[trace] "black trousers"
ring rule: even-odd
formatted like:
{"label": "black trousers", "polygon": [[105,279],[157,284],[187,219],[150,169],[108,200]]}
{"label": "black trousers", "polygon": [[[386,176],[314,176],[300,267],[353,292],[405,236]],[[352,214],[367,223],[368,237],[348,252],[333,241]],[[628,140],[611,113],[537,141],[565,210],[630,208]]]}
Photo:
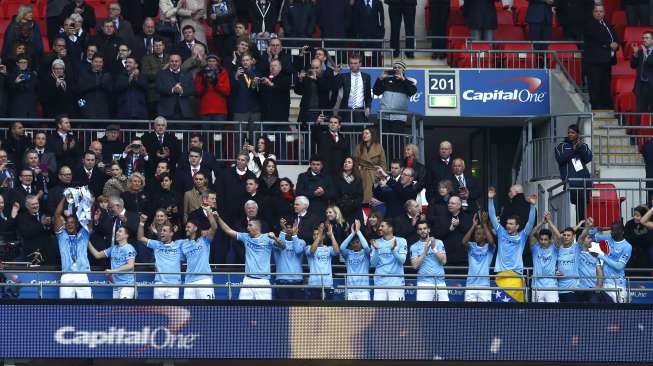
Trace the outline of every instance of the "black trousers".
{"label": "black trousers", "polygon": [[[529,30],[529,34],[530,40],[535,41],[550,41],[552,38],[552,24],[536,23],[529,23],[528,26]],[[546,50],[548,45],[544,44],[535,44],[534,47],[537,50]]]}
{"label": "black trousers", "polygon": [[590,101],[592,108],[607,109],[613,109],[613,101],[610,93],[611,71],[611,64],[609,63],[586,63],[585,65],[590,97]]}
{"label": "black trousers", "polygon": [[[391,47],[398,53],[400,49],[399,39],[402,20],[403,19],[406,38],[406,49],[415,49],[415,39],[410,37],[414,37],[415,31],[415,27],[416,5],[390,5],[388,9],[391,26]],[[413,51],[408,51],[409,55]]]}
{"label": "black trousers", "polygon": [[59,17],[48,17],[50,18],[46,18],[47,36],[50,43],[50,45],[52,45],[54,41],[55,37],[59,36],[59,31],[62,24],[61,23]]}
{"label": "black trousers", "polygon": [[648,26],[650,23],[650,8],[649,4],[638,4],[634,5],[625,5],[625,11],[627,19],[627,24],[630,26]]}
{"label": "black trousers", "polygon": [[570,199],[571,203],[575,205],[577,213],[577,218],[576,222],[580,221],[585,219],[585,215],[586,207],[590,191],[589,189],[583,191],[582,187],[573,187],[570,191]]}
{"label": "black trousers", "polygon": [[653,112],[653,87],[649,83],[638,80],[636,81],[637,85],[636,92],[636,96],[637,112],[645,113],[646,112]]}
{"label": "black trousers", "polygon": [[430,10],[430,35],[433,36],[444,37],[442,38],[432,40],[432,48],[439,50],[446,49],[447,44],[445,36],[447,35],[447,27],[450,10],[450,3],[437,0],[430,0],[429,4]]}

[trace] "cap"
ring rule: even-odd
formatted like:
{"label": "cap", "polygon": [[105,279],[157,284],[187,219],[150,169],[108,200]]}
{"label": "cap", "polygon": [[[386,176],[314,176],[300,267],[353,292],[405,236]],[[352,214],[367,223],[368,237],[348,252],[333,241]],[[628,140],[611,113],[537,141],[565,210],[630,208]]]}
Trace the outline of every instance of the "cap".
{"label": "cap", "polygon": [[406,70],[406,66],[405,62],[401,61],[396,61],[393,63],[393,67],[399,67],[403,69],[404,70]]}
{"label": "cap", "polygon": [[213,54],[210,54],[207,56],[207,60],[211,59],[215,59],[219,61],[219,57],[217,55]]}
{"label": "cap", "polygon": [[115,124],[109,124],[106,128],[105,130],[108,131],[120,131],[120,129],[119,125]]}
{"label": "cap", "polygon": [[63,60],[58,58],[56,59],[52,62],[52,66],[59,65],[64,66],[65,69],[65,64]]}

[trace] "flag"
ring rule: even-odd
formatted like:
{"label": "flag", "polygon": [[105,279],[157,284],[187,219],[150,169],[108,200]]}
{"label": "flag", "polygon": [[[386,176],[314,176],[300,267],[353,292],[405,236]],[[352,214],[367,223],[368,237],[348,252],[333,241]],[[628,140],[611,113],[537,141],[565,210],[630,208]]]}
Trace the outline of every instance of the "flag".
{"label": "flag", "polygon": [[[497,286],[497,287],[514,288],[524,287],[524,280],[520,275],[513,271],[503,271],[498,273],[495,281]],[[500,289],[495,291],[495,301],[504,302],[524,302],[524,290],[504,290]]]}

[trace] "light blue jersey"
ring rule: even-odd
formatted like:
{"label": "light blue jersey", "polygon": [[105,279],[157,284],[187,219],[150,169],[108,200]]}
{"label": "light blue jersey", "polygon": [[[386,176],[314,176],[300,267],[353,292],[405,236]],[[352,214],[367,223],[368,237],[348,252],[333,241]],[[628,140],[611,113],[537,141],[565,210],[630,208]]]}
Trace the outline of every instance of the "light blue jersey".
{"label": "light blue jersey", "polygon": [[[129,244],[120,245],[116,244],[111,246],[103,251],[106,256],[110,258],[111,262],[111,269],[116,269],[127,264],[130,259],[135,259],[136,255],[136,252],[133,246]],[[128,272],[133,272],[133,268],[131,271],[120,273],[112,273],[112,282],[116,284],[134,284],[134,275]]]}
{"label": "light blue jersey", "polygon": [[344,240],[340,247],[341,254],[346,261],[347,275],[365,275],[363,276],[348,276],[346,282],[348,286],[369,286],[369,278],[370,256],[371,250],[369,247],[368,243],[362,233],[358,230],[357,237],[361,243],[362,249],[358,251],[353,251],[348,247],[355,235],[352,233]]}
{"label": "light blue jersey", "polygon": [[212,273],[209,262],[210,248],[210,241],[205,237],[200,237],[196,240],[186,239],[178,240],[183,256],[186,260],[187,266],[184,278],[185,283],[191,283],[205,279],[212,279],[212,275],[195,275],[192,273]]}
{"label": "light blue jersey", "polygon": [[[407,251],[407,244],[405,238],[394,237],[388,240],[381,238],[375,240],[380,249],[372,248],[370,264],[375,268],[375,275],[394,275],[392,276],[374,276],[374,286],[404,286],[404,271],[403,266],[406,259]],[[394,250],[390,250],[395,239],[397,244]]]}
{"label": "light blue jersey", "polygon": [[[443,242],[439,239],[435,239],[435,250],[429,247],[427,253],[417,271],[418,275],[426,275],[417,277],[417,282],[422,283],[427,283],[433,285],[437,285],[446,286],[444,279],[444,268],[436,256],[436,251],[446,254]],[[418,241],[410,246],[411,259],[419,257],[424,251],[425,246],[429,245],[429,242]]]}
{"label": "light blue jersey", "polygon": [[[331,287],[333,283],[332,275],[332,257],[335,256],[335,252],[331,246],[318,246],[315,253],[311,253],[311,246],[306,246],[305,250],[307,257],[311,274],[309,277],[308,285],[317,286],[324,286]],[[321,273],[327,275],[312,275],[314,273]]]}
{"label": "light blue jersey", "polygon": [[557,248],[554,244],[550,244],[547,248],[543,248],[538,242],[536,245],[531,246],[532,259],[533,263],[533,276],[535,277],[532,281],[531,288],[553,288],[558,287],[558,282],[555,276],[558,254]]}
{"label": "light blue jersey", "polygon": [[297,275],[275,275],[275,280],[300,281],[303,279],[302,272],[302,255],[306,246],[305,241],[294,235],[290,241],[285,239],[285,234],[281,233],[280,240],[286,245],[282,248],[275,245],[273,254],[277,273],[300,273]]}
{"label": "light blue jersey", "polygon": [[580,246],[576,241],[569,247],[560,246],[558,249],[557,264],[557,270],[562,273],[562,277],[558,277],[558,286],[561,288],[579,288],[579,264]]}
{"label": "light blue jersey", "polygon": [[536,218],[536,211],[535,206],[531,205],[528,220],[523,230],[518,232],[514,235],[510,235],[505,229],[497,220],[493,199],[489,199],[488,206],[488,215],[493,227],[496,231],[498,239],[498,245],[497,256],[494,269],[495,273],[506,271],[513,271],[519,274],[523,273],[523,261],[522,257],[524,248],[528,239],[528,235],[531,231]]}
{"label": "light blue jersey", "polygon": [[63,228],[56,233],[60,253],[62,272],[86,272],[90,271],[90,268],[88,256],[88,244],[90,233],[84,228],[80,228],[76,235],[71,235]]}
{"label": "light blue jersey", "polygon": [[494,247],[486,243],[485,245],[481,246],[474,242],[469,242],[467,250],[468,252],[468,276],[466,282],[466,286],[471,287],[490,287],[489,268],[495,252]]}
{"label": "light blue jersey", "polygon": [[609,252],[607,255],[599,255],[597,258],[603,261],[604,279],[605,287],[625,287],[626,283],[625,276],[625,268],[632,254],[632,246],[628,241],[624,239],[616,243],[611,236],[605,235],[595,236],[596,241],[604,240],[608,242]]}
{"label": "light blue jersey", "polygon": [[271,275],[261,273],[270,273],[271,269],[270,260],[271,262],[272,249],[274,242],[271,238],[266,235],[261,234],[255,238],[251,237],[248,233],[237,233],[237,239],[243,243],[245,247],[245,252],[246,256],[245,261],[245,272],[247,276],[262,279],[270,279]]}
{"label": "light blue jersey", "polygon": [[180,241],[174,241],[167,244],[160,241],[152,240],[147,240],[147,247],[153,249],[155,258],[155,264],[157,273],[155,277],[155,282],[165,284],[177,284],[181,283],[181,274],[161,274],[159,273],[174,272],[181,272],[181,252]]}
{"label": "light blue jersey", "polygon": [[579,288],[596,288],[596,276],[597,278],[596,268],[598,264],[598,259],[591,254],[587,251],[581,251],[578,259],[579,267],[579,273],[580,277],[579,284]]}

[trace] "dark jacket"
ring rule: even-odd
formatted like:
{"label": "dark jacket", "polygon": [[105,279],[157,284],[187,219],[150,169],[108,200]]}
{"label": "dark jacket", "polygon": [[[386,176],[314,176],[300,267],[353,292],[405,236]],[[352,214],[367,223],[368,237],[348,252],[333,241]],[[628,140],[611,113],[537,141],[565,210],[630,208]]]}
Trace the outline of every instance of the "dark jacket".
{"label": "dark jacket", "polygon": [[[88,33],[90,29],[96,27],[96,18],[95,11],[93,7],[84,2],[81,7],[84,11],[80,14],[83,19],[82,29]],[[77,6],[73,0],[69,4],[64,7],[60,17],[59,24],[63,24],[64,20],[74,13],[74,11]]]}
{"label": "dark jacket", "polygon": [[[336,80],[336,93],[339,93],[339,90],[342,89],[342,98],[339,105],[333,107],[343,109],[349,109],[348,103],[351,90],[351,73],[347,72],[348,73],[342,73]],[[361,71],[361,75],[363,80],[364,90],[364,104],[365,108],[371,108],[372,98],[371,79],[370,75],[366,73]]]}
{"label": "dark jacket", "polygon": [[[191,102],[191,98],[195,93],[195,88],[194,81],[191,74],[181,71],[177,74],[173,73],[169,68],[158,73],[156,80],[157,89],[160,95],[157,108],[159,115],[169,118],[175,116],[175,109],[179,108],[182,118],[189,119],[193,117],[196,111]],[[176,83],[180,83],[183,89],[182,95],[173,94],[172,89]]]}
{"label": "dark jacket", "polygon": [[405,211],[404,206],[405,202],[412,199],[416,199],[417,195],[422,189],[419,183],[410,184],[406,186],[402,186],[401,183],[393,179],[389,179],[385,187],[378,185],[373,189],[373,194],[375,198],[383,202],[386,207],[386,212],[385,217],[392,218],[402,215]]}
{"label": "dark jacket", "polygon": [[352,24],[353,31],[358,38],[369,39],[379,39],[384,38],[385,32],[384,22],[385,20],[383,4],[381,0],[373,0],[371,8],[367,6],[367,0],[356,0],[352,8],[352,19],[356,19]]}
{"label": "dark jacket", "polygon": [[497,15],[494,0],[466,0],[462,9],[462,10],[466,25],[471,29],[497,29]]}
{"label": "dark jacket", "polygon": [[74,85],[70,77],[66,75],[65,79],[66,84],[65,88],[61,87],[57,87],[57,81],[53,75],[50,73],[42,77],[39,92],[40,98],[43,109],[43,116],[49,118],[53,118],[61,114],[65,114],[71,116],[75,110],[75,104],[76,102],[73,90]]}
{"label": "dark jacket", "polygon": [[529,216],[530,208],[530,203],[527,202],[523,193],[521,193],[516,195],[506,203],[503,207],[501,211],[500,218],[501,224],[504,225],[509,217],[516,215],[520,218],[520,222],[525,222]]}
{"label": "dark jacket", "polygon": [[324,172],[334,178],[339,177],[342,170],[342,165],[346,157],[351,155],[351,150],[348,137],[342,133],[338,133],[338,141],[336,142],[327,125],[323,123],[319,125],[314,125],[312,132],[312,137],[313,141],[316,145],[317,154],[323,159],[324,168]]}
{"label": "dark jacket", "polygon": [[297,80],[295,84],[295,93],[302,96],[300,103],[300,112],[298,117],[298,121],[307,122],[311,122],[315,121],[319,112],[311,111],[315,109],[327,110],[332,108],[333,104],[334,78],[328,72],[324,72],[315,79],[306,76],[301,80]]}
{"label": "dark jacket", "polygon": [[[236,16],[236,10],[233,0],[225,0],[220,5],[208,3],[207,20],[212,29],[214,36],[226,36],[234,34],[234,28]],[[210,16],[216,13],[216,19],[212,20]]]}
{"label": "dark jacket", "polygon": [[[482,191],[480,182],[470,175],[466,174],[463,174],[464,180],[465,185],[468,192],[468,197],[467,201],[468,205],[467,208],[463,207],[464,210],[468,212],[476,212],[478,208],[478,201],[481,196]],[[453,183],[453,190],[456,195],[460,190],[460,185],[457,179],[454,179]]]}
{"label": "dark jacket", "polygon": [[653,57],[646,56],[648,57],[644,58],[643,51],[639,50],[637,53],[632,56],[630,63],[631,68],[636,69],[636,76],[633,90],[635,94],[639,94],[643,83],[649,85],[649,87],[653,86]]}
{"label": "dark jacket", "polygon": [[260,6],[259,0],[249,0],[249,14],[252,22],[251,25],[251,33],[256,34],[262,32],[275,33],[275,27],[278,14],[277,8],[275,0],[270,0],[266,1],[266,6]]}
{"label": "dark jacket", "polygon": [[127,72],[122,72],[115,76],[115,81],[113,91],[116,98],[117,108],[116,118],[125,119],[147,119],[148,113],[147,108],[146,95],[148,86],[146,76],[141,74],[136,78],[129,80],[129,76]]}
{"label": "dark jacket", "polygon": [[[182,194],[187,191],[191,190],[194,186],[192,172],[189,164],[187,162],[180,165],[176,170],[174,180],[174,190]],[[200,169],[198,172],[203,174],[211,185],[211,168],[206,164],[202,161],[200,165]]]}
{"label": "dark jacket", "polygon": [[260,89],[262,116],[262,120],[267,121],[281,121],[285,122],[289,120],[290,106],[290,100],[291,78],[289,73],[283,71],[271,80],[274,85],[271,86],[261,85]]}
{"label": "dark jacket", "polygon": [[[229,107],[230,106],[229,112],[233,113],[237,113],[260,112],[259,91],[253,80],[260,75],[253,65],[250,69],[246,70],[244,74],[237,78],[234,72],[231,82],[231,93],[229,101],[230,102]],[[245,79],[245,75],[250,78],[251,82],[248,86]]]}
{"label": "dark jacket", "polygon": [[312,245],[313,239],[313,230],[318,227],[320,223],[324,221],[324,218],[317,215],[316,212],[309,210],[304,216],[298,219],[298,215],[294,214],[291,222],[298,222],[298,238],[304,240],[308,245],[309,241]]}
{"label": "dark jacket", "polygon": [[[54,153],[59,166],[67,165],[72,168],[72,167],[76,166],[79,161],[82,149],[84,148],[74,135],[72,133],[68,133],[66,140],[67,149],[64,149],[64,142],[57,132],[56,130],[48,136],[46,146],[47,150]],[[72,141],[74,141],[74,146],[70,148]]]}
{"label": "dark jacket", "polygon": [[433,222],[431,231],[433,236],[443,241],[447,256],[447,265],[467,265],[467,253],[462,245],[462,239],[471,226],[472,222],[472,216],[462,211],[458,214],[459,224],[453,231],[449,230],[451,223],[452,215],[448,210],[445,215],[439,217]]}
{"label": "dark jacket", "polygon": [[645,164],[646,178],[653,178],[653,140],[651,140],[642,146],[641,151]]}
{"label": "dark jacket", "polygon": [[72,186],[87,186],[91,192],[95,197],[99,196],[102,192],[107,179],[105,174],[102,170],[95,166],[92,170],[91,179],[89,180],[88,176],[82,165],[79,163],[73,171],[73,177]]}
{"label": "dark jacket", "polygon": [[127,190],[129,191],[122,192],[120,196],[124,200],[125,208],[129,211],[136,212],[136,213],[148,215],[151,218],[153,214],[153,211],[151,207],[151,203],[150,198],[145,190],[138,192],[134,192]]}
{"label": "dark jacket", "polygon": [[[9,116],[20,118],[34,118],[38,117],[37,112],[37,108],[38,96],[37,92],[38,84],[38,79],[36,73],[29,70],[21,73],[17,70],[12,73],[8,74],[9,98]],[[24,75],[21,82],[16,82],[16,79],[20,74]]]}
{"label": "dark jacket", "polygon": [[316,18],[316,14],[315,12],[316,6],[310,1],[302,3],[297,3],[287,2],[283,14],[282,21],[285,37],[292,38],[310,38],[315,30]]}
{"label": "dark jacket", "polygon": [[351,223],[353,219],[358,218],[362,208],[363,192],[362,183],[360,178],[355,179],[352,183],[348,183],[341,174],[339,177],[334,178],[334,181],[337,193],[336,204],[341,210],[347,221]]}
{"label": "dark jacket", "polygon": [[270,199],[270,203],[272,206],[270,213],[270,223],[277,232],[281,230],[280,223],[280,218],[285,218],[289,222],[293,222],[296,216],[294,212],[294,199],[290,200],[284,199],[279,192],[279,194],[271,197]]}
{"label": "dark jacket", "polygon": [[[182,59],[182,61],[184,61],[192,56],[192,48],[189,48],[188,44],[184,41],[181,41],[176,44],[174,48],[174,51],[180,55]],[[205,50],[208,50],[208,47],[202,42],[198,40],[194,40],[195,45],[196,44],[202,44],[205,48]]]}
{"label": "dark jacket", "polygon": [[130,43],[120,37],[114,33],[113,35],[107,36],[101,30],[97,32],[96,36],[92,37],[89,43],[97,44],[98,48],[98,52],[103,56],[105,61],[104,65],[105,69],[108,69],[113,61],[117,59],[119,45],[124,43],[129,44]]}
{"label": "dark jacket", "polygon": [[438,196],[438,185],[441,180],[447,180],[454,181],[453,174],[451,168],[453,161],[453,157],[449,157],[448,163],[445,163],[439,156],[436,158],[431,160],[431,162],[427,168],[426,178],[426,197],[428,202]]}
{"label": "dark jacket", "polygon": [[540,24],[551,25],[553,20],[552,5],[548,4],[543,0],[529,0],[525,20],[528,23]]}
{"label": "dark jacket", "polygon": [[417,87],[413,82],[406,78],[402,80],[398,79],[394,76],[390,76],[383,79],[378,78],[375,82],[373,89],[373,93],[379,96],[386,92],[392,92],[406,94],[409,98],[417,92]]}
{"label": "dark jacket", "polygon": [[[22,239],[22,245],[25,256],[37,250],[39,250],[43,256],[46,263],[52,264],[56,263],[56,259],[48,254],[52,253],[53,240],[51,228],[47,228],[33,216],[25,210],[19,213],[16,219],[16,226],[18,234]],[[39,215],[42,217],[43,213]]]}
{"label": "dark jacket", "polygon": [[[573,145],[567,138],[565,141],[558,144],[555,149],[555,157],[559,167],[561,181],[566,181],[570,178],[590,178],[590,174],[585,165],[592,161],[592,153],[587,144],[583,143],[579,145],[578,149],[574,150]],[[582,163],[582,168],[578,172],[574,166],[575,161]],[[570,186],[583,186],[583,182],[570,182]]]}
{"label": "dark jacket", "polygon": [[[148,154],[148,171],[153,174],[159,161],[168,161],[172,170],[174,170],[175,164],[180,159],[181,149],[181,144],[175,135],[169,132],[165,132],[163,138],[163,143],[161,143],[155,131],[151,131],[144,134],[141,138],[143,144]],[[164,148],[168,148],[170,154],[168,158],[160,158],[156,155]]]}
{"label": "dark jacket", "polygon": [[618,36],[613,27],[605,22],[606,26],[603,26],[600,22],[593,18],[587,22],[584,28],[583,61],[590,64],[612,64],[616,63],[616,50],[613,52],[610,47],[611,42],[619,43]]}
{"label": "dark jacket", "polygon": [[[399,237],[405,238],[409,246],[416,242],[419,238],[417,232],[417,225],[421,220],[417,219],[414,226],[412,220],[406,213],[405,213],[394,218],[394,234]],[[408,262],[410,260],[407,258]]]}
{"label": "dark jacket", "polygon": [[[297,179],[296,190],[296,196],[305,196],[309,199],[310,203],[309,209],[319,220],[323,220],[325,216],[325,211],[330,201],[336,199],[336,191],[330,176],[324,173],[324,171],[318,174],[313,174],[310,168],[305,172],[300,174]],[[316,196],[314,192],[321,186],[325,193],[320,196]]]}
{"label": "dark jacket", "polygon": [[243,207],[238,207],[241,201],[242,197],[246,192],[245,188],[246,180],[250,178],[256,178],[254,174],[248,170],[246,172],[243,176],[239,176],[236,171],[236,167],[233,167],[222,172],[216,185],[216,189],[218,200],[218,210],[228,224],[233,224],[242,211]]}
{"label": "dark jacket", "polygon": [[322,38],[346,38],[351,19],[351,8],[349,0],[331,0],[327,1],[318,1],[316,5],[317,23],[320,28]]}
{"label": "dark jacket", "polygon": [[90,68],[81,70],[76,85],[76,89],[79,95],[80,100],[85,101],[79,103],[82,118],[91,118],[105,119],[111,117],[110,110],[110,103],[112,95],[113,80],[110,74],[104,71],[94,72]]}

